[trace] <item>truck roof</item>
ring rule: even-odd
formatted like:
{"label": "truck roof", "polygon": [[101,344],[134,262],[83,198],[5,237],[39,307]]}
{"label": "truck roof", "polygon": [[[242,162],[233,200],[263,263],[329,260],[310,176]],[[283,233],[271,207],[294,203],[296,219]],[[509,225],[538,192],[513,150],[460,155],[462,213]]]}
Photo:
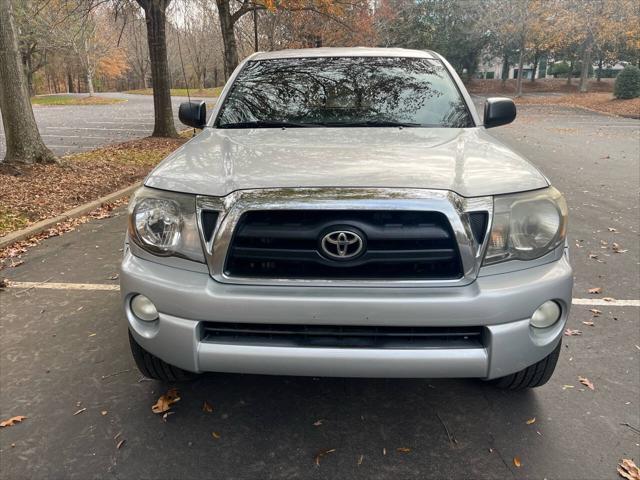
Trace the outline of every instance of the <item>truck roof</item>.
{"label": "truck roof", "polygon": [[405,57],[418,58],[437,59],[436,53],[426,50],[418,50],[399,48],[382,48],[360,47],[345,47],[343,48],[324,47],[320,48],[293,49],[265,52],[258,52],[247,59],[251,61],[258,60],[266,60],[284,58],[332,57]]}

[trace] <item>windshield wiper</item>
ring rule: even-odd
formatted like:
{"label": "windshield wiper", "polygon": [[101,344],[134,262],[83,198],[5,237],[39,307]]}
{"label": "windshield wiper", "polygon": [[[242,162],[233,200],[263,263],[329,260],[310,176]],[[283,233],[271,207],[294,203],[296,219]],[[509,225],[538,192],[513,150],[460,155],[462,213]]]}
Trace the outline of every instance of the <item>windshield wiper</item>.
{"label": "windshield wiper", "polygon": [[346,122],[325,122],[321,125],[325,126],[346,127],[420,127],[425,126],[419,123],[404,122],[389,120],[364,120],[366,121]]}
{"label": "windshield wiper", "polygon": [[280,121],[257,120],[255,121],[232,123],[219,124],[217,128],[236,129],[266,128],[302,128],[318,126],[314,124],[292,122]]}

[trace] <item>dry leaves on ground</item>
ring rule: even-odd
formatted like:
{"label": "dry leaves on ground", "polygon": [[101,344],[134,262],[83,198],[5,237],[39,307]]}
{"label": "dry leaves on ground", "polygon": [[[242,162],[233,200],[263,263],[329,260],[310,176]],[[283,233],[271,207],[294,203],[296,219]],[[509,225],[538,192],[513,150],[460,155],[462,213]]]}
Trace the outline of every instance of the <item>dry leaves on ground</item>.
{"label": "dry leaves on ground", "polygon": [[320,419],[318,420],[312,424],[314,425],[312,426],[321,426],[323,423],[323,421],[324,420]]}
{"label": "dry leaves on ground", "polygon": [[622,459],[622,461],[617,465],[617,471],[619,475],[628,480],[640,480],[640,469],[632,460],[628,459]]}
{"label": "dry leaves on ground", "polygon": [[181,398],[180,397],[177,389],[173,388],[169,390],[164,394],[160,396],[156,403],[152,407],[152,412],[158,414],[163,413],[168,411],[174,403],[178,402]]}
{"label": "dry leaves on ground", "polygon": [[410,453],[411,451],[411,449],[406,447],[399,447],[395,450],[400,453]]}
{"label": "dry leaves on ground", "polygon": [[213,431],[212,433],[212,437],[215,439],[220,439],[221,436],[220,435],[218,432]]}
{"label": "dry leaves on ground", "polygon": [[[630,99],[615,99],[611,93],[604,93],[591,92],[582,94],[539,96],[529,96],[516,99],[517,104],[559,105],[571,107],[576,107],[611,114],[636,118],[640,118],[640,98]],[[617,229],[609,227],[609,231],[615,233]]]}
{"label": "dry leaves on ground", "polygon": [[573,329],[568,329],[568,328],[564,331],[564,335],[567,336],[578,336],[582,335],[582,331]]}
{"label": "dry leaves on ground", "polygon": [[202,411],[206,413],[212,413],[213,411],[213,407],[205,400],[202,407]]}
{"label": "dry leaves on ground", "polygon": [[28,249],[36,246],[44,240],[52,237],[59,236],[67,232],[75,230],[77,226],[85,223],[93,219],[101,219],[110,217],[114,208],[127,203],[128,199],[124,198],[109,204],[106,204],[91,212],[87,215],[56,224],[55,226],[45,231],[26,240],[12,244],[4,249],[0,250],[0,270],[11,267],[15,267],[24,263],[21,259],[23,255],[27,253]]}
{"label": "dry leaves on ground", "polygon": [[602,293],[602,288],[600,287],[592,287],[594,288],[589,288],[588,291],[589,294],[598,294]]}
{"label": "dry leaves on ground", "polygon": [[15,416],[0,422],[0,427],[7,427],[12,426],[23,421],[23,420],[27,418],[26,416]]}
{"label": "dry leaves on ground", "polygon": [[600,316],[602,312],[600,310],[593,308],[595,309],[588,309],[590,310],[588,311],[592,313],[594,317],[596,317]]}
{"label": "dry leaves on ground", "polygon": [[519,456],[515,456],[513,459],[513,462],[516,467],[519,468],[523,465],[522,464],[521,460]]}
{"label": "dry leaves on ground", "polygon": [[580,383],[585,386],[591,390],[595,390],[594,384],[587,378],[585,377],[579,376],[578,378]]}
{"label": "dry leaves on ground", "polygon": [[[5,214],[19,217],[25,221],[19,228],[46,218],[52,218],[70,209],[118,190],[141,180],[159,161],[187,140],[183,138],[173,139],[144,138],[77,154],[73,154],[62,158],[62,165],[50,164],[44,165],[40,164],[16,167],[6,165],[0,166],[0,196],[2,200],[2,214],[0,211],[0,227]],[[8,222],[6,227],[0,229],[0,236],[15,230],[15,222]]]}
{"label": "dry leaves on ground", "polygon": [[536,417],[534,417],[532,418],[527,420],[526,423],[528,425],[530,425],[536,422]]}
{"label": "dry leaves on ground", "polygon": [[315,464],[319,467],[320,463],[321,458],[331,453],[333,453],[337,450],[334,448],[330,448],[332,449],[324,449],[319,451],[316,455],[314,459]]}

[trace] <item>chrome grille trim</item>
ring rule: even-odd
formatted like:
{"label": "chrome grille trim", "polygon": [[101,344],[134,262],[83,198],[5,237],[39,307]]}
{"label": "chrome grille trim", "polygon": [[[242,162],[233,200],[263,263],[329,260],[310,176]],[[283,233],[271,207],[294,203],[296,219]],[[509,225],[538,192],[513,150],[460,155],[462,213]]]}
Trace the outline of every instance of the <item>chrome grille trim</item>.
{"label": "chrome grille trim", "polygon": [[[253,285],[313,286],[388,287],[436,287],[469,285],[477,276],[488,241],[491,228],[493,209],[493,197],[464,198],[453,192],[440,190],[376,188],[290,188],[284,189],[264,189],[236,191],[224,197],[214,197],[198,196],[196,202],[197,214],[204,251],[211,276],[217,281],[223,283]],[[447,216],[457,241],[463,268],[463,275],[460,279],[442,280],[364,280],[284,279],[260,279],[227,276],[224,272],[225,261],[233,234],[243,213],[256,210],[275,210],[279,209],[322,210],[326,209],[339,210],[420,210],[440,212]],[[487,230],[483,244],[477,243],[471,229],[468,213],[482,211],[488,212]],[[202,210],[215,210],[220,212],[212,239],[206,240],[202,234]]]}

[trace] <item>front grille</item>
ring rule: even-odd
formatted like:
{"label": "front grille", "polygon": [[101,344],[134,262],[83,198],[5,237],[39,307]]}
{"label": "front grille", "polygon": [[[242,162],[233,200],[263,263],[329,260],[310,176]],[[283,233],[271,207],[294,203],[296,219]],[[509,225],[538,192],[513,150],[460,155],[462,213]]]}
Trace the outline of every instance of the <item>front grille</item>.
{"label": "front grille", "polygon": [[217,322],[201,322],[201,340],[208,343],[284,347],[356,348],[401,349],[444,348],[483,348],[482,327],[397,327],[309,325],[229,323]]}
{"label": "front grille", "polygon": [[[258,210],[244,213],[237,226],[226,258],[225,273],[229,276],[276,279],[351,279],[356,280],[457,279],[462,277],[462,267],[455,237],[447,218],[443,213],[423,211],[324,210]],[[321,254],[321,240],[326,233],[345,229],[357,232],[362,237],[365,247],[362,254],[350,260],[328,258]]]}

